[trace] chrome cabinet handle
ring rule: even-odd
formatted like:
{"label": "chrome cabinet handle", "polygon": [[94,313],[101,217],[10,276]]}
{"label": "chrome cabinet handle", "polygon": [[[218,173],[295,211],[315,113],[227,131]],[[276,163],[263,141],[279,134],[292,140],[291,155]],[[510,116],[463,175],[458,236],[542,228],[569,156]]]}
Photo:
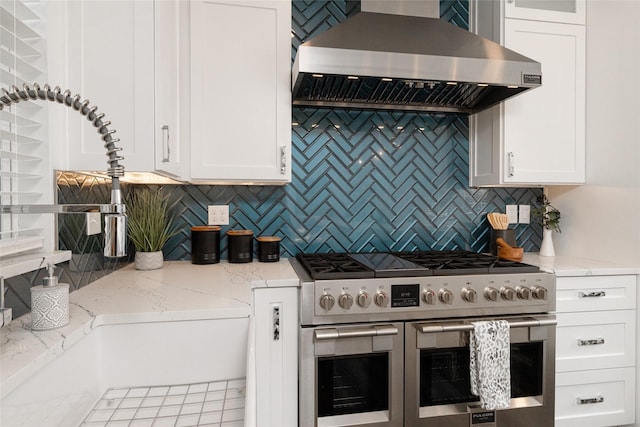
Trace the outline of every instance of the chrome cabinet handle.
{"label": "chrome cabinet handle", "polygon": [[162,163],[166,163],[170,162],[170,148],[169,143],[170,145],[169,136],[169,126],[164,124],[161,128],[163,136],[162,140],[163,142],[163,154]]}
{"label": "chrome cabinet handle", "polygon": [[280,337],[280,306],[278,305],[274,305],[273,308],[272,318],[273,322],[273,341],[279,341]]}
{"label": "chrome cabinet handle", "polygon": [[283,145],[283,146],[280,147],[280,151],[281,157],[280,156],[281,168],[281,174],[286,174],[287,168],[287,147]]}
{"label": "chrome cabinet handle", "polygon": [[350,329],[338,329],[332,328],[315,330],[315,340],[331,340],[349,338],[372,337],[379,336],[398,335],[398,328],[392,325],[378,325],[376,326]]}
{"label": "chrome cabinet handle", "polygon": [[578,292],[579,299],[580,298],[587,298],[600,297],[604,297],[606,296],[606,292],[602,290],[598,291],[584,292],[582,291]]}
{"label": "chrome cabinet handle", "polygon": [[508,175],[509,177],[513,177],[515,173],[514,157],[514,153],[513,152],[509,152],[507,153],[508,163]]}
{"label": "chrome cabinet handle", "polygon": [[595,396],[597,397],[586,398],[582,398],[578,397],[577,399],[577,403],[578,405],[591,404],[600,403],[604,402],[604,397],[600,396]]}
{"label": "chrome cabinet handle", "polygon": [[605,343],[605,342],[604,338],[588,339],[584,340],[579,338],[577,340],[577,345],[580,346],[600,345]]}

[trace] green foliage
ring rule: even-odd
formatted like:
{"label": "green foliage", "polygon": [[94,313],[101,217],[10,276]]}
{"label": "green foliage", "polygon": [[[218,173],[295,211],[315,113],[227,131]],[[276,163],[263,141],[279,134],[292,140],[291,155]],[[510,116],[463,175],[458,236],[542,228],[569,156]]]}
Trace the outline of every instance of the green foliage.
{"label": "green foliage", "polygon": [[143,252],[153,252],[160,251],[168,240],[178,232],[173,227],[173,218],[168,216],[168,197],[163,194],[160,190],[156,191],[152,191],[148,189],[144,189],[137,191],[132,191],[126,199],[126,203],[128,227],[128,235],[135,247],[136,251]]}
{"label": "green foliage", "polygon": [[561,231],[559,223],[560,221],[561,215],[560,211],[551,205],[545,194],[537,198],[539,205],[532,210],[533,217],[546,229],[556,231],[560,233]]}

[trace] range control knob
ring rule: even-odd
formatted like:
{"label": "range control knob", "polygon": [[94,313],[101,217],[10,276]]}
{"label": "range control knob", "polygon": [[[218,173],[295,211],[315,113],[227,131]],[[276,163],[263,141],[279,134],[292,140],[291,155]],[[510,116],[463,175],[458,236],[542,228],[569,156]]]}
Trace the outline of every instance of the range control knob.
{"label": "range control knob", "polygon": [[531,297],[531,291],[528,287],[524,286],[520,286],[516,287],[516,293],[518,298],[524,300],[529,300]]}
{"label": "range control knob", "polygon": [[339,306],[343,308],[344,309],[350,309],[354,302],[354,298],[348,293],[345,292],[339,296],[338,301]]}
{"label": "range control knob", "polygon": [[452,304],[453,302],[454,295],[453,294],[450,290],[446,289],[440,289],[439,294],[439,298],[442,303],[447,304]]}
{"label": "range control knob", "polygon": [[477,299],[477,293],[474,289],[470,288],[463,288],[461,292],[462,299],[467,302],[471,303],[475,303]]}
{"label": "range control knob", "polygon": [[374,303],[380,307],[385,307],[388,305],[389,301],[389,297],[385,292],[381,291],[377,292],[374,298]]}
{"label": "range control knob", "polygon": [[498,297],[498,293],[499,294],[497,289],[493,287],[486,287],[484,290],[484,298],[490,301],[497,301]]}
{"label": "range control knob", "polygon": [[533,298],[536,299],[542,300],[546,300],[547,298],[547,289],[541,286],[535,286],[531,288]]}
{"label": "range control knob", "polygon": [[502,299],[509,301],[514,301],[515,297],[515,293],[514,289],[508,286],[503,286],[505,287],[501,287],[500,292]]}
{"label": "range control knob", "polygon": [[328,311],[332,309],[335,303],[335,298],[330,294],[324,294],[320,299],[320,305],[324,310]]}
{"label": "range control knob", "polygon": [[422,298],[425,303],[429,305],[431,305],[435,304],[435,296],[436,296],[435,292],[431,289],[427,289],[423,294]]}
{"label": "range control knob", "polygon": [[363,308],[367,308],[370,306],[371,302],[371,298],[368,293],[364,292],[362,292],[357,296],[356,301],[358,305],[359,306]]}

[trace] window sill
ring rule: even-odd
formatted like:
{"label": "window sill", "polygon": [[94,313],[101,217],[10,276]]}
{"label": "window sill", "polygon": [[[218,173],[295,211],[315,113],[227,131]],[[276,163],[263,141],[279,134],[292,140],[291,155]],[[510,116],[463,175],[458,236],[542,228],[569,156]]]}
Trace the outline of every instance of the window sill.
{"label": "window sill", "polygon": [[67,261],[71,259],[71,251],[67,250],[63,251],[43,252],[24,254],[13,256],[3,257],[0,261],[0,276],[4,277],[5,279],[37,270],[46,267],[48,263],[55,264]]}

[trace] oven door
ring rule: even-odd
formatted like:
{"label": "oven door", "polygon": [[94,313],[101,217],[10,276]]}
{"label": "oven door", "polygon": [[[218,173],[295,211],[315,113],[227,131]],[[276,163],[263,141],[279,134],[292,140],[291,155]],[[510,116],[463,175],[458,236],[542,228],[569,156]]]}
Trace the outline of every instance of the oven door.
{"label": "oven door", "polygon": [[403,350],[404,326],[401,322],[380,324],[344,325],[329,327],[302,328],[300,340],[300,371],[299,394],[300,427],[358,426],[377,427],[401,427],[403,423]]}
{"label": "oven door", "polygon": [[450,321],[408,323],[405,330],[406,340],[405,387],[405,418],[407,425],[437,427],[477,427],[550,426],[554,425],[555,317],[548,315],[527,317],[504,317],[510,323],[511,357],[511,399],[509,408],[491,411],[482,409],[479,404],[479,399],[470,392],[469,346],[469,333],[473,328],[471,322],[482,320],[498,320],[485,318]]}

